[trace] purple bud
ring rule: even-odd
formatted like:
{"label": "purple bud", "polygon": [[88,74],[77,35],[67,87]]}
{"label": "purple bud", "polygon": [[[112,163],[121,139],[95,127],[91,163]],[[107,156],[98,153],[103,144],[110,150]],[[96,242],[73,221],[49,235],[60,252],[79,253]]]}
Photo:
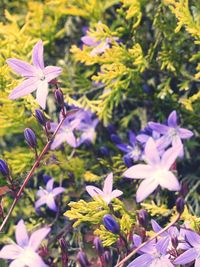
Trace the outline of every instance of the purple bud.
{"label": "purple bud", "polygon": [[93,243],[98,254],[100,257],[104,252],[104,248],[101,241],[98,237],[94,237],[96,238],[94,239]]}
{"label": "purple bud", "polygon": [[101,155],[106,157],[109,156],[109,151],[107,147],[103,146],[102,147],[101,145],[100,150]]}
{"label": "purple bud", "polygon": [[185,205],[185,202],[183,198],[182,197],[178,197],[176,201],[176,208],[178,213],[181,214],[183,213]]}
{"label": "purple bud", "polygon": [[59,241],[60,246],[61,248],[61,252],[62,266],[68,266],[68,249],[66,240],[63,238],[62,237]]}
{"label": "purple bud", "polygon": [[34,132],[34,131],[29,128],[26,128],[24,131],[24,135],[27,142],[30,147],[35,148],[37,147],[37,141],[36,136]]}
{"label": "purple bud", "polygon": [[125,164],[129,169],[132,165],[133,167],[133,161],[130,157],[129,155],[125,155],[123,158]]}
{"label": "purple bud", "polygon": [[111,136],[111,140],[116,144],[121,144],[122,142],[119,136],[115,134],[112,134]]}
{"label": "purple bud", "polygon": [[5,177],[8,177],[9,175],[9,169],[7,164],[4,160],[0,159],[0,170],[1,174]]}
{"label": "purple bud", "polygon": [[88,267],[90,265],[87,257],[85,253],[81,251],[79,251],[77,255],[77,260],[81,267]]}
{"label": "purple bud", "polygon": [[51,125],[50,121],[47,121],[46,124],[46,128],[49,132],[51,129]]}
{"label": "purple bud", "polygon": [[43,113],[40,109],[36,109],[35,112],[35,116],[39,124],[43,125],[44,127],[46,123],[46,119]]}
{"label": "purple bud", "polygon": [[179,244],[177,236],[172,236],[171,240],[172,246],[176,249],[178,246],[178,242]]}
{"label": "purple bud", "polygon": [[148,224],[148,213],[144,210],[140,210],[139,214],[138,215],[138,219],[139,223],[142,227],[146,228]]}
{"label": "purple bud", "polygon": [[103,219],[103,223],[106,229],[111,232],[115,234],[119,234],[120,232],[120,227],[118,223],[116,221],[112,215],[108,214],[106,215],[104,215]]}
{"label": "purple bud", "polygon": [[64,105],[64,101],[63,92],[62,93],[61,89],[56,89],[55,92],[55,97],[56,101],[58,104],[58,105],[62,107]]}

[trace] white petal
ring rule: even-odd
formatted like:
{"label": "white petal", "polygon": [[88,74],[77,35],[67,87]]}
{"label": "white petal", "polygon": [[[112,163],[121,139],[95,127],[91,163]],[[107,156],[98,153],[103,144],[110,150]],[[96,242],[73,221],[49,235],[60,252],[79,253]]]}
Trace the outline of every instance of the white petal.
{"label": "white petal", "polygon": [[163,172],[162,175],[159,180],[159,184],[164,188],[167,188],[168,190],[175,191],[179,191],[180,189],[180,185],[177,179],[173,173],[169,171],[165,171],[167,172]]}
{"label": "white petal", "polygon": [[49,227],[45,227],[43,228],[42,228],[32,233],[31,237],[30,235],[29,245],[35,252],[39,247],[44,238],[47,236],[51,229]]}
{"label": "white petal", "polygon": [[48,93],[48,84],[46,80],[42,81],[41,80],[38,84],[37,90],[36,93],[36,99],[40,106],[44,109],[46,108],[46,101]]}
{"label": "white petal", "polygon": [[141,183],[136,193],[136,201],[139,202],[143,201],[146,198],[156,189],[158,185],[157,181],[153,178],[148,178],[141,182]]}
{"label": "white petal", "polygon": [[20,220],[17,225],[16,228],[15,235],[17,243],[19,246],[24,247],[28,244],[29,239],[27,231],[23,220]]}
{"label": "white petal", "polygon": [[103,192],[106,194],[111,194],[113,185],[113,173],[110,173],[106,178],[104,182]]}
{"label": "white petal", "polygon": [[139,179],[152,177],[152,174],[154,171],[152,167],[148,165],[142,164],[138,164],[136,165],[135,165],[126,170],[123,175],[128,178],[130,178]]}

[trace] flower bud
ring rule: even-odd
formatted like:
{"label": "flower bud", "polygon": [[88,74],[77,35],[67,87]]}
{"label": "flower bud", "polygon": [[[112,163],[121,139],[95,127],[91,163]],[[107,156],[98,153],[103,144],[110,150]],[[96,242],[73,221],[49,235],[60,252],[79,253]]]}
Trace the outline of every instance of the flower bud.
{"label": "flower bud", "polygon": [[87,257],[85,253],[81,251],[79,252],[78,252],[77,256],[77,260],[80,265],[80,267],[88,267],[90,265]]}
{"label": "flower bud", "polygon": [[122,142],[119,136],[115,134],[112,134],[111,136],[111,140],[116,144],[121,144]]}
{"label": "flower bud", "polygon": [[42,124],[40,125],[45,126],[46,122],[46,119],[43,113],[40,109],[36,109],[35,112],[35,116],[39,124]]}
{"label": "flower bud", "polygon": [[100,150],[101,155],[106,157],[109,156],[109,151],[107,147],[103,146],[102,147],[101,145]]}
{"label": "flower bud", "polygon": [[140,210],[139,214],[138,215],[138,221],[141,226],[145,228],[147,227],[148,223],[148,213],[144,210]]}
{"label": "flower bud", "polygon": [[132,165],[133,167],[133,161],[130,157],[129,155],[125,155],[123,158],[125,164],[129,169]]}
{"label": "flower bud", "polygon": [[24,135],[27,142],[30,147],[35,148],[37,147],[37,141],[36,136],[34,132],[34,131],[29,128],[26,128],[24,131]]}
{"label": "flower bud", "polygon": [[4,160],[0,159],[0,170],[1,174],[5,177],[8,177],[9,175],[9,169],[7,164]]}
{"label": "flower bud", "polygon": [[61,249],[61,254],[62,266],[68,266],[68,249],[66,240],[63,238],[62,237],[59,241],[59,242]]}
{"label": "flower bud", "polygon": [[51,125],[50,121],[47,121],[46,124],[46,128],[49,132],[51,129]]}
{"label": "flower bud", "polygon": [[103,223],[106,229],[111,232],[115,234],[119,234],[120,232],[120,227],[118,223],[116,221],[112,215],[108,214],[106,215],[104,215],[103,219]]}
{"label": "flower bud", "polygon": [[184,210],[185,202],[183,198],[182,197],[178,197],[176,201],[176,208],[178,213],[181,214],[182,214]]}
{"label": "flower bud", "polygon": [[56,89],[55,92],[55,96],[56,102],[57,102],[59,106],[63,106],[64,104],[64,99],[63,94],[61,90],[62,89]]}
{"label": "flower bud", "polygon": [[100,257],[104,252],[104,248],[101,241],[98,237],[94,237],[96,238],[94,239],[93,243],[98,254]]}

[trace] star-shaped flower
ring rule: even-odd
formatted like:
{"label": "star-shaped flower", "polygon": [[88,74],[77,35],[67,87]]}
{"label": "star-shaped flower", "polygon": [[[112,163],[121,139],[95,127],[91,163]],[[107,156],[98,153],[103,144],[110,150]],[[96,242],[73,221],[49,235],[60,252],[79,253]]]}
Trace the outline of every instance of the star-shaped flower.
{"label": "star-shaped flower", "polygon": [[159,185],[164,188],[174,191],[180,191],[180,185],[177,179],[174,174],[170,170],[170,168],[175,161],[179,154],[181,148],[178,146],[171,148],[164,152],[164,153],[161,157],[154,141],[151,137],[147,142],[144,153],[144,157],[148,165],[142,164],[138,164],[131,167],[126,171],[125,170],[124,176],[128,178],[139,179],[144,179],[137,190],[136,197],[137,202],[141,202],[153,192]]}
{"label": "star-shaped flower", "polygon": [[66,188],[60,187],[53,188],[54,180],[53,178],[49,180],[46,185],[46,187],[44,190],[41,186],[37,193],[37,196],[40,197],[35,203],[35,208],[37,209],[41,206],[45,204],[49,207],[50,210],[56,211],[57,209],[55,201],[55,197],[60,194],[64,192]]}
{"label": "star-shaped flower", "polygon": [[153,122],[149,122],[148,124],[151,129],[163,135],[160,139],[158,145],[161,148],[167,148],[169,145],[176,146],[178,145],[182,147],[182,148],[180,151],[180,155],[178,156],[182,156],[183,154],[183,149],[182,139],[188,139],[192,137],[193,135],[192,131],[188,130],[189,129],[181,128],[178,124],[178,120],[176,111],[172,111],[169,116],[167,121],[167,125]]}
{"label": "star-shaped flower", "polygon": [[15,235],[16,239],[16,243],[4,246],[0,252],[0,258],[12,260],[11,265],[10,263],[9,267],[22,267],[26,266],[31,267],[48,267],[44,262],[40,256],[38,255],[37,251],[43,239],[47,236],[50,231],[50,227],[45,227],[38,230],[32,233],[30,237],[29,237],[23,220],[20,220],[17,225],[16,228]]}
{"label": "star-shaped flower", "polygon": [[105,180],[104,183],[103,191],[100,189],[94,186],[86,186],[86,189],[88,193],[92,198],[97,199],[99,197],[105,201],[108,205],[112,200],[112,199],[116,198],[123,194],[123,192],[119,190],[113,190],[112,192],[113,186],[113,173],[110,173]]}
{"label": "star-shaped flower", "polygon": [[34,46],[32,54],[32,59],[33,65],[18,59],[10,58],[6,60],[7,63],[12,69],[15,72],[26,78],[22,83],[13,90],[9,96],[9,98],[13,100],[24,96],[36,91],[36,99],[39,105],[45,110],[46,104],[46,100],[48,93],[48,83],[60,75],[62,70],[58,67],[54,66],[50,66],[44,67],[43,52],[43,43],[41,40]]}

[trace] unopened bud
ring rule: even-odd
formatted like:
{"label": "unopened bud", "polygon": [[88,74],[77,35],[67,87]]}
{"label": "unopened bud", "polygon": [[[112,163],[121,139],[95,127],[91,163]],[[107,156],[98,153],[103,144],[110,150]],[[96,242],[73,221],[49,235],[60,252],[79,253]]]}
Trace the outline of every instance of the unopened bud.
{"label": "unopened bud", "polygon": [[80,267],[88,267],[90,265],[87,257],[85,253],[81,251],[79,252],[78,252],[77,256],[77,260],[80,265]]}
{"label": "unopened bud", "polygon": [[35,112],[35,116],[39,124],[42,124],[40,125],[45,126],[46,122],[46,119],[43,113],[40,109],[36,109]]}
{"label": "unopened bud", "polygon": [[1,174],[5,177],[8,177],[9,175],[9,169],[7,164],[4,160],[0,159],[0,170]]}
{"label": "unopened bud", "polygon": [[98,254],[100,257],[104,252],[104,248],[101,241],[98,237],[94,237],[96,238],[94,239],[93,243]]}
{"label": "unopened bud", "polygon": [[55,92],[55,96],[56,102],[57,102],[59,106],[63,106],[64,105],[64,101],[63,92],[62,93],[61,89],[56,89]]}
{"label": "unopened bud", "polygon": [[121,144],[122,142],[119,136],[115,134],[112,134],[111,136],[111,140],[116,144]]}
{"label": "unopened bud", "polygon": [[46,124],[46,128],[49,132],[51,129],[51,125],[50,121],[47,121]]}
{"label": "unopened bud", "polygon": [[100,150],[101,155],[106,157],[109,156],[109,151],[107,147],[103,146],[102,147],[101,145]]}
{"label": "unopened bud", "polygon": [[37,141],[36,136],[34,132],[34,131],[29,128],[26,128],[24,131],[24,135],[27,142],[30,147],[35,148],[37,147]]}
{"label": "unopened bud", "polygon": [[176,201],[176,208],[178,213],[181,214],[183,213],[185,205],[185,202],[183,198],[182,197],[178,197]]}
{"label": "unopened bud", "polygon": [[125,164],[129,169],[132,165],[133,167],[133,161],[130,157],[129,155],[125,155],[123,158]]}
{"label": "unopened bud", "polygon": [[141,226],[145,228],[147,227],[148,223],[148,213],[144,210],[140,210],[139,214],[138,215],[138,221]]}
{"label": "unopened bud", "polygon": [[106,229],[111,232],[115,234],[119,234],[120,232],[120,227],[118,223],[116,221],[112,215],[108,214],[106,215],[104,215],[103,219],[103,223]]}

